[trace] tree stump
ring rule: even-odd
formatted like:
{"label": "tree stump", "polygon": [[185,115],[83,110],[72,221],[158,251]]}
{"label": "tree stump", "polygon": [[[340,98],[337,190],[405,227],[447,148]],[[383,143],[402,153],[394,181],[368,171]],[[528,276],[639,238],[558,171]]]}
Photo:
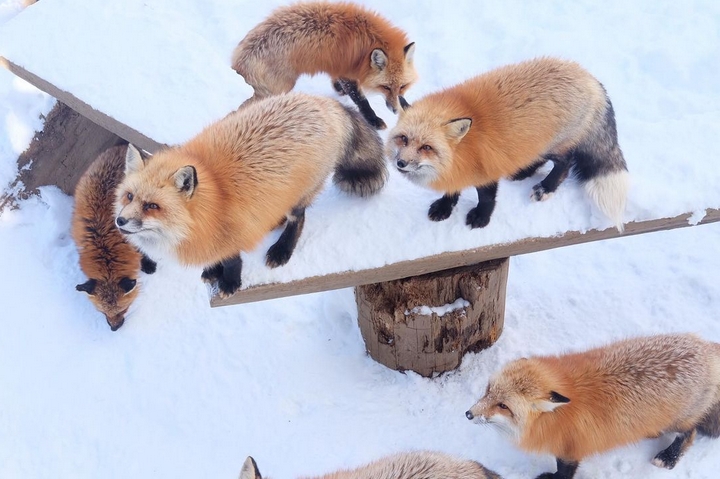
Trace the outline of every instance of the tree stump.
{"label": "tree stump", "polygon": [[388,282],[359,286],[355,290],[358,307],[358,322],[369,355],[378,362],[396,370],[412,370],[426,377],[457,368],[466,352],[476,352],[491,346],[502,333],[509,259],[502,259]]}

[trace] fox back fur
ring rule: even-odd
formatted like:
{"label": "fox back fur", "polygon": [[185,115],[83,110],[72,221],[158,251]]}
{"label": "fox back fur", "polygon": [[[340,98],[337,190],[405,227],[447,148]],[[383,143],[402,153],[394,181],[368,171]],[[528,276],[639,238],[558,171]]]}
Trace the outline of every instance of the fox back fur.
{"label": "fox back fur", "polygon": [[[136,283],[143,260],[142,255],[132,246],[128,244],[115,226],[114,215],[115,190],[124,177],[125,154],[126,146],[115,146],[102,153],[89,167],[80,179],[75,190],[75,206],[72,219],[72,235],[79,251],[80,267],[88,278],[87,282],[76,285],[77,290],[87,293],[90,299],[97,309],[104,314],[111,329],[115,331],[123,324],[125,313],[136,298],[139,290]],[[145,272],[153,272],[155,268],[154,262],[145,259]]]}
{"label": "fox back fur", "polygon": [[[146,161],[136,156],[127,157],[126,177],[118,190],[116,222],[132,243],[149,254],[162,255],[171,254],[185,265],[214,266],[231,259],[239,261],[239,252],[252,250],[264,236],[287,219],[285,232],[267,254],[268,266],[278,266],[288,261],[303,226],[305,209],[322,188],[328,175],[334,171],[334,182],[340,189],[361,197],[374,194],[385,184],[388,174],[382,153],[382,144],[378,135],[355,110],[344,107],[336,100],[297,93],[290,93],[271,97],[248,104],[208,127],[185,144],[161,151]],[[221,293],[229,296],[239,285],[240,264],[232,264],[236,284],[223,284],[223,270],[206,271],[205,280],[220,281]]]}
{"label": "fox back fur", "polygon": [[[360,92],[364,90],[376,92],[385,96],[387,105],[394,113],[398,107],[398,98],[418,79],[413,64],[414,43],[408,43],[406,34],[375,12],[351,3],[304,2],[278,8],[265,20],[253,28],[237,46],[232,57],[232,67],[255,89],[255,97],[260,98],[290,91],[301,74],[327,73],[332,77],[339,92],[348,94],[360,107],[363,114],[367,115],[369,106]],[[337,80],[353,82],[352,89],[343,88]],[[367,119],[373,123],[374,113]]]}
{"label": "fox back fur", "polygon": [[511,362],[491,378],[485,395],[465,414],[479,424],[491,424],[508,435],[522,448],[528,451],[550,453],[566,463],[576,463],[590,455],[670,432],[680,433],[674,444],[657,455],[653,463],[670,469],[691,443],[696,431],[714,437],[720,436],[720,345],[703,340],[691,334],[669,334],[629,339],[580,353],[522,359]]}
{"label": "fox back fur", "polygon": [[[468,80],[458,85],[424,97],[402,112],[396,126],[389,136],[387,152],[404,176],[417,183],[453,195],[470,186],[476,187],[482,204],[484,194],[492,204],[486,210],[488,222],[493,207],[497,183],[501,178],[523,179],[531,175],[546,161],[554,161],[553,171],[533,189],[532,199],[543,200],[549,197],[566,177],[571,166],[591,197],[621,231],[627,193],[627,167],[618,143],[613,108],[603,86],[577,63],[550,58],[540,58],[513,65],[504,66]],[[429,214],[434,220],[447,219],[456,201],[445,204],[445,211]],[[472,224],[468,216],[468,224],[474,227],[484,226],[480,220]]]}
{"label": "fox back fur", "polygon": [[[417,452],[401,453],[386,457],[356,469],[339,471],[321,476],[314,479],[502,479],[498,475],[474,461],[468,460],[462,460],[443,453],[423,451]],[[239,479],[263,479],[253,458],[249,456],[242,467]]]}

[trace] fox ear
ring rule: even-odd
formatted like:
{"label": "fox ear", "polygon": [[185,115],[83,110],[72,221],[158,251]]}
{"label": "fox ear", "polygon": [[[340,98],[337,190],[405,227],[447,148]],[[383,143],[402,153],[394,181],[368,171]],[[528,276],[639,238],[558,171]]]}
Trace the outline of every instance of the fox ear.
{"label": "fox ear", "polygon": [[262,479],[262,477],[253,458],[249,455],[242,467],[239,477],[239,479]]}
{"label": "fox ear", "polygon": [[407,45],[404,48],[405,55],[405,59],[407,63],[412,63],[414,58],[415,46],[415,42],[412,42]]}
{"label": "fox ear", "polygon": [[145,161],[142,156],[139,150],[131,144],[128,145],[125,157],[125,174],[127,175],[141,170],[145,165]]}
{"label": "fox ear", "polygon": [[135,288],[137,280],[126,277],[124,277],[119,281],[119,285],[122,290],[127,294],[129,293]]}
{"label": "fox ear", "polygon": [[538,400],[533,404],[534,408],[540,411],[545,412],[550,412],[563,405],[570,403],[570,399],[554,391],[550,391],[549,399],[544,399]]}
{"label": "fox ear", "polygon": [[84,283],[76,285],[76,290],[79,291],[87,293],[89,295],[93,295],[95,290],[96,284],[97,283],[95,279],[89,279]]}
{"label": "fox ear", "polygon": [[388,61],[387,56],[383,50],[376,48],[371,53],[371,67],[378,71],[382,71],[386,68]]}
{"label": "fox ear", "polygon": [[194,190],[198,184],[196,169],[193,166],[189,165],[178,169],[173,176],[175,184],[179,191],[185,194],[188,198],[192,197]]}
{"label": "fox ear", "polygon": [[449,137],[459,142],[468,132],[472,124],[472,118],[458,118],[449,121],[446,125],[446,130]]}

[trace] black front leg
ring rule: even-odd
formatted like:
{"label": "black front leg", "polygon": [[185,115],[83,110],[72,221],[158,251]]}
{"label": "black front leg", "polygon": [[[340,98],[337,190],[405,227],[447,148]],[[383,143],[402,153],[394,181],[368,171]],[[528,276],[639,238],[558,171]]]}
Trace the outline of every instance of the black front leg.
{"label": "black front leg", "polygon": [[565,461],[559,458],[556,458],[557,466],[557,472],[553,473],[544,473],[536,477],[536,479],[572,479],[579,465],[579,462],[573,461]]}
{"label": "black front leg", "polygon": [[143,253],[141,261],[141,271],[147,274],[151,274],[155,273],[157,267],[157,263],[145,255]]}
{"label": "black front leg", "polygon": [[226,298],[231,296],[241,287],[241,281],[242,261],[239,254],[235,257],[229,258],[222,261],[222,273],[217,282],[219,293],[222,298]]}
{"label": "black front leg", "polygon": [[473,228],[481,228],[487,226],[488,223],[495,207],[498,184],[496,182],[480,187],[476,188],[478,195],[478,205],[469,211],[466,218],[466,224]]}
{"label": "black front leg", "polygon": [[451,215],[452,211],[459,199],[460,193],[446,193],[445,195],[432,203],[429,209],[428,216],[433,221],[441,221],[446,219]]}
{"label": "black front leg", "polygon": [[691,431],[683,432],[678,435],[670,446],[658,453],[652,461],[655,466],[669,469],[673,469],[682,455],[693,442],[696,435],[696,430],[692,429]]}
{"label": "black front leg", "polygon": [[274,268],[286,264],[289,260],[294,250],[304,225],[305,217],[305,207],[296,206],[288,216],[285,229],[276,243],[271,246],[268,251],[266,257],[266,263],[269,267]]}
{"label": "black front leg", "polygon": [[357,82],[350,80],[341,78],[336,81],[342,89],[358,107],[360,112],[370,125],[379,130],[385,129],[387,127],[384,121],[376,115],[374,111],[369,104],[367,99],[358,88]]}

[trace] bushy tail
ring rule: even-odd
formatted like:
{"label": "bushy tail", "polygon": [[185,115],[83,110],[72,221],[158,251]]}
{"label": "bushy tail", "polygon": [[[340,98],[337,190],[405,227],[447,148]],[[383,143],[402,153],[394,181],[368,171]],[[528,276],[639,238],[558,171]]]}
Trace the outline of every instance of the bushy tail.
{"label": "bushy tail", "polygon": [[346,193],[362,197],[366,197],[376,193],[384,186],[388,179],[389,174],[384,157],[382,141],[375,129],[370,126],[360,113],[349,107],[344,107],[350,119],[352,127],[352,134],[346,146],[345,154],[336,166],[333,181],[338,187]]}
{"label": "bushy tail", "polygon": [[583,182],[587,193],[605,215],[612,220],[619,232],[624,231],[623,216],[626,204],[629,186],[629,175],[624,157],[618,143],[614,111],[610,100],[606,97],[605,109],[598,112],[591,131],[588,135],[575,150],[575,172],[581,182]]}

